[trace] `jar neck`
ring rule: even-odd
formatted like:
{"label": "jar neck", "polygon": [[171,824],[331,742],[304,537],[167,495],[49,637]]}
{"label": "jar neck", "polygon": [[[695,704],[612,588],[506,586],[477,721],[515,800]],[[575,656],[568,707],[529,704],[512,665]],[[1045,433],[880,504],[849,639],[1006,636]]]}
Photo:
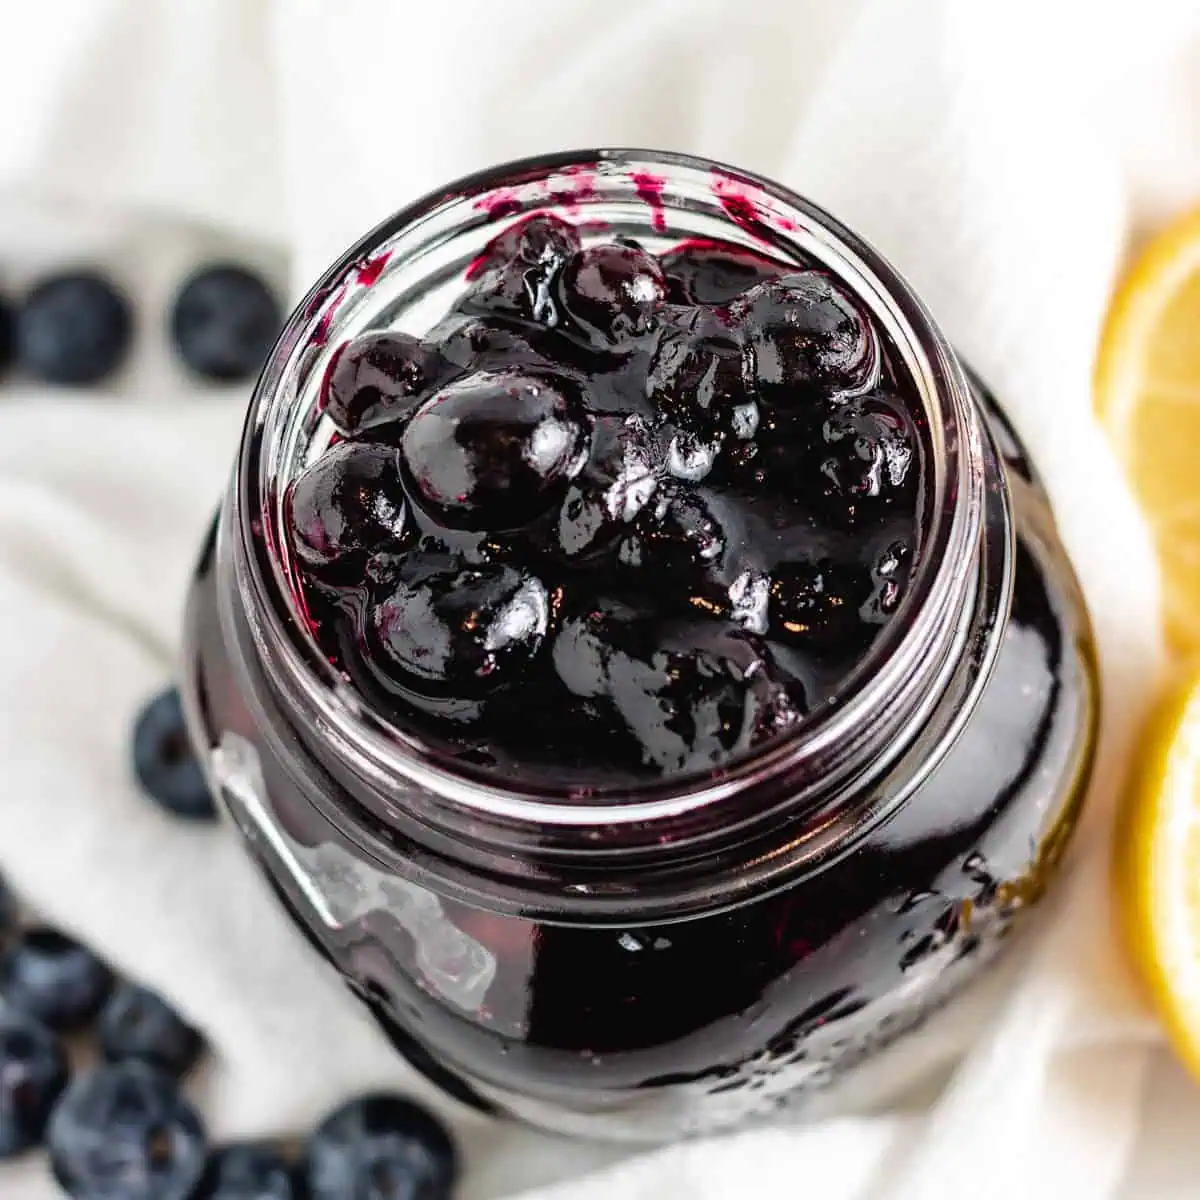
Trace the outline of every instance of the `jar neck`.
{"label": "jar neck", "polygon": [[[296,738],[335,775],[339,825],[402,870],[415,843],[456,887],[471,889],[467,876],[486,876],[488,902],[507,895],[515,906],[600,913],[630,906],[672,914],[771,885],[781,872],[817,869],[846,851],[911,790],[897,772],[914,742],[934,725],[945,726],[945,743],[970,709],[998,640],[1007,547],[995,535],[997,504],[1008,531],[1006,486],[960,365],[920,302],[887,264],[826,214],[768,182],[696,159],[606,150],[525,163],[460,182],[391,219],[332,267],[289,323],[256,391],[226,520],[227,622],[250,632],[246,650]],[[903,604],[830,706],[761,750],[702,778],[660,780],[616,794],[511,785],[455,767],[369,709],[324,660],[297,618],[295,589],[289,589],[278,501],[286,465],[312,426],[311,388],[333,346],[381,317],[382,302],[368,293],[387,273],[451,243],[464,226],[534,211],[578,176],[585,166],[598,172],[587,197],[611,185],[614,206],[650,172],[664,182],[656,202],[681,215],[733,188],[754,207],[760,240],[771,234],[778,254],[790,243],[819,256],[862,297],[899,348],[921,393],[928,439],[927,508],[918,563]],[[426,271],[426,282],[451,275],[469,249]],[[500,217],[479,199],[498,195],[506,202]],[[424,227],[425,250],[404,240]]]}

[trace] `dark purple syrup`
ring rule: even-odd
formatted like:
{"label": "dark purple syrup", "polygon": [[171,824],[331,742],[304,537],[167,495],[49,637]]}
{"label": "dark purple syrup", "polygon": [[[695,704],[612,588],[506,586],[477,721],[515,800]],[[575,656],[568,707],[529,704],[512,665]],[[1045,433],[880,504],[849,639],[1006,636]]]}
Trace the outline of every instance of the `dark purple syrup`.
{"label": "dark purple syrup", "polygon": [[597,784],[712,769],[782,733],[830,699],[896,611],[918,552],[923,462],[915,388],[869,314],[832,275],[728,243],[693,239],[658,257],[628,237],[584,246],[571,223],[543,212],[510,224],[470,266],[460,304],[425,339],[379,330],[340,347],[323,383],[322,406],[337,427],[337,440],[292,486],[288,499],[292,546],[304,605],[329,656],[382,711],[444,750],[482,766]]}

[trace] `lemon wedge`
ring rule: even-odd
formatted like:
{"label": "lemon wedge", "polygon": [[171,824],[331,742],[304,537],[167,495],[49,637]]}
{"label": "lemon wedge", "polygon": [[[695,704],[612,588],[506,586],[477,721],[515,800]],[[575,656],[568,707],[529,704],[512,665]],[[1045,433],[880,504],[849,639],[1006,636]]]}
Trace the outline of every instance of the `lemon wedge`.
{"label": "lemon wedge", "polygon": [[1168,642],[1181,658],[1200,658],[1200,209],[1180,217],[1147,246],[1115,293],[1103,332],[1095,370],[1095,408],[1122,462],[1152,528],[1162,569],[1164,618]]}
{"label": "lemon wedge", "polygon": [[1172,692],[1146,731],[1133,788],[1126,797],[1116,833],[1115,868],[1118,909],[1129,950],[1179,1057],[1200,1077],[1200,676]]}

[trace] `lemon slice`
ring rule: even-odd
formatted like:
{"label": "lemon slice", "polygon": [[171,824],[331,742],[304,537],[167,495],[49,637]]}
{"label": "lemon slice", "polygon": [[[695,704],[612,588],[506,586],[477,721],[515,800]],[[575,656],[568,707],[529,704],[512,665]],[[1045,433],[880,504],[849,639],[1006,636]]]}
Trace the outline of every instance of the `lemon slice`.
{"label": "lemon slice", "polygon": [[1147,731],[1135,785],[1126,800],[1115,836],[1118,908],[1131,954],[1178,1055],[1200,1077],[1200,676],[1167,699]]}
{"label": "lemon slice", "polygon": [[1095,370],[1096,410],[1123,462],[1134,489],[1153,528],[1163,574],[1164,618],[1170,646],[1189,657],[1200,657],[1200,231],[1200,209],[1179,218],[1151,242],[1118,288],[1106,319]]}

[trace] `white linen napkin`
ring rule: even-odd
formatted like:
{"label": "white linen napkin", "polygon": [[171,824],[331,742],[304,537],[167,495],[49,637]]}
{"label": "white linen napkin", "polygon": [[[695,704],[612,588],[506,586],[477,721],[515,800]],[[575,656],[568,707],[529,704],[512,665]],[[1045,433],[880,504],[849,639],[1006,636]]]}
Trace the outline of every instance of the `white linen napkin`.
{"label": "white linen napkin", "polygon": [[[1166,1064],[1113,945],[1107,899],[1108,818],[1158,666],[1157,577],[1145,531],[1089,411],[1089,370],[1106,297],[1132,231],[1200,195],[1200,16],[1191,0],[1079,5],[1069,0],[832,0],[440,1],[369,0],[42,0],[24,10],[20,36],[0,39],[0,111],[21,116],[0,126],[0,268],[11,283],[79,257],[108,263],[136,296],[144,318],[133,366],[103,395],[70,396],[16,383],[0,389],[0,865],[32,910],[82,937],[132,977],[161,990],[207,1033],[216,1053],[196,1092],[217,1137],[301,1131],[340,1098],[374,1084],[409,1088],[452,1120],[467,1154],[466,1200],[522,1195],[528,1200],[772,1200],[802,1193],[820,1200],[988,1200],[992,1197],[1171,1200],[1200,1175],[1193,1135],[1200,1099]],[[1095,618],[1106,693],[1101,756],[1086,821],[1044,917],[995,974],[838,1097],[825,1121],[772,1126],[641,1154],[556,1139],[470,1115],[413,1078],[279,914],[229,831],[187,828],[155,811],[133,787],[126,760],[130,720],[144,697],[171,675],[191,560],[230,466],[245,392],[196,393],[169,362],[158,314],[187,265],[223,250],[290,274],[293,295],[367,226],[440,181],[517,154],[596,144],[652,145],[720,157],[778,178],[830,208],[884,251],[912,280],[957,345],[994,386],[1044,471]],[[0,1171],[5,1200],[41,1200],[57,1193],[39,1156]],[[1156,1082],[1149,1110],[1141,1102],[1148,1067]]]}

